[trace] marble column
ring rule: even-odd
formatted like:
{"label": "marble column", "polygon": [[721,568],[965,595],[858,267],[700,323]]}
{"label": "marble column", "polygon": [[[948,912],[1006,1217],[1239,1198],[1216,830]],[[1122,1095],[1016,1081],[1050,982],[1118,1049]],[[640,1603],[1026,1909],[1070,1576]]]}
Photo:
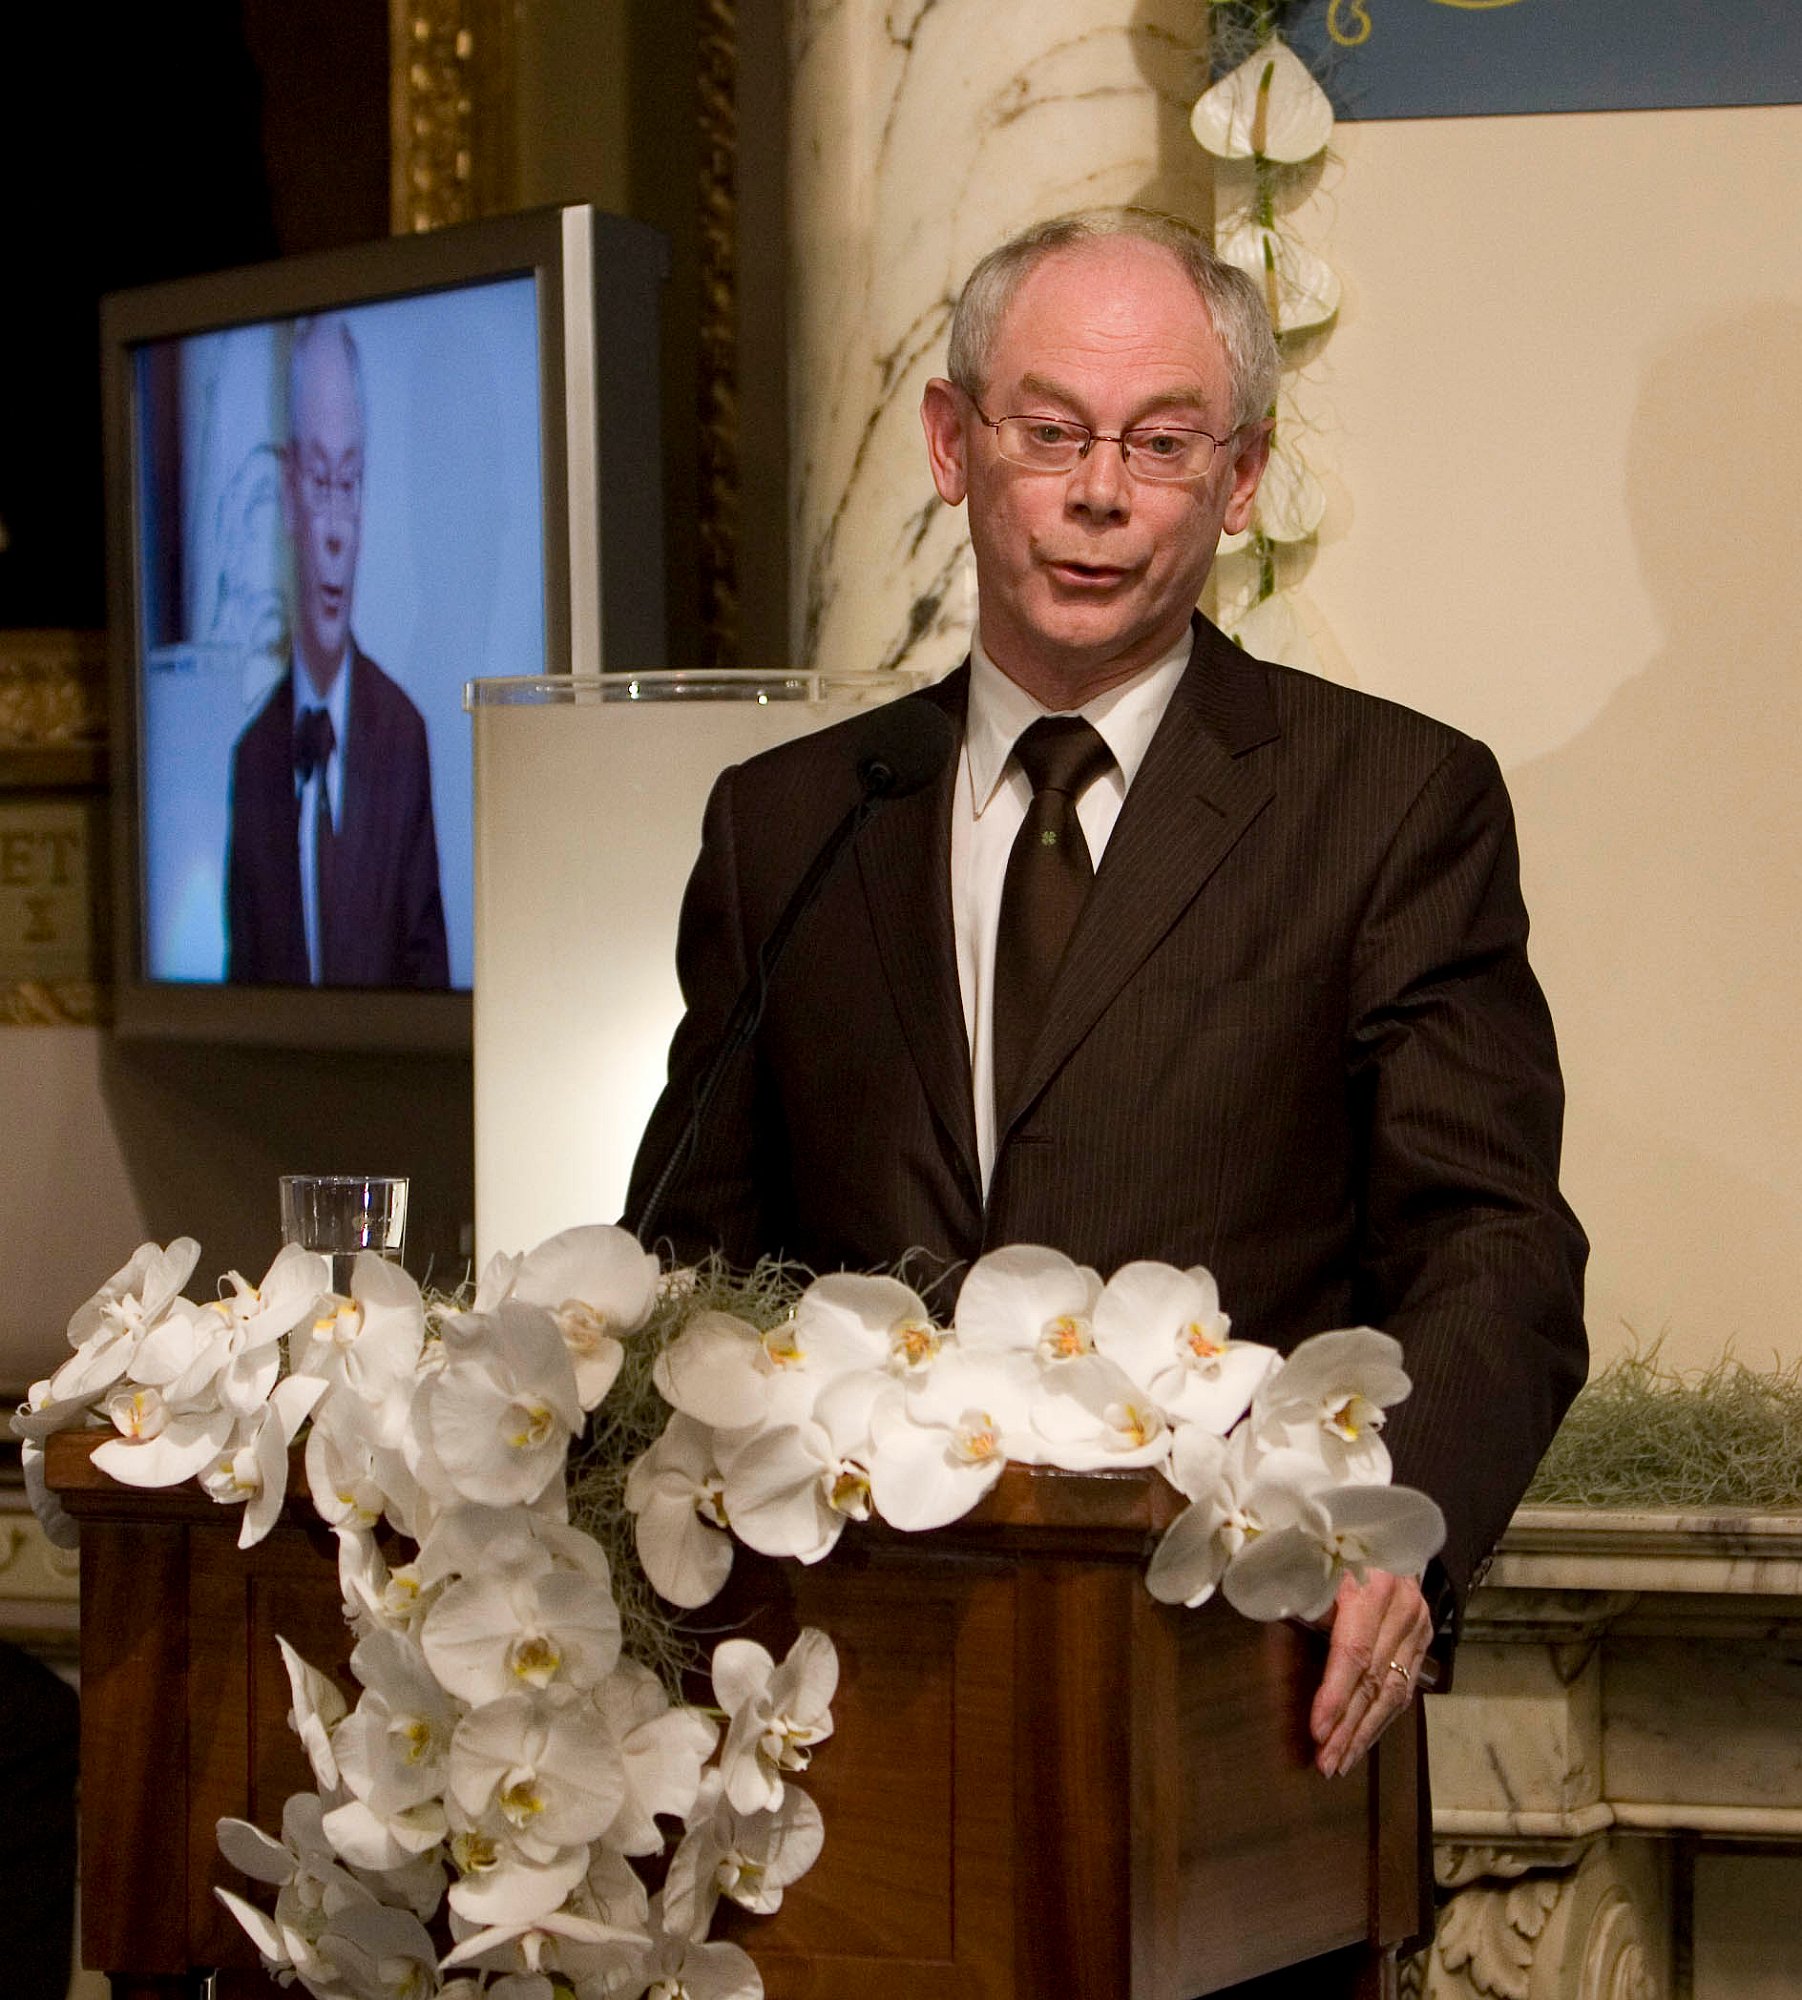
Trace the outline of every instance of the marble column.
{"label": "marble column", "polygon": [[790,619],[793,664],[811,670],[948,669],[967,648],[975,591],[962,514],[937,501],[927,471],[917,411],[926,380],[943,369],[945,335],[958,284],[978,257],[1021,225],[1081,206],[1134,201],[1210,222],[1211,190],[1206,159],[1188,132],[1188,111],[1204,80],[1205,0],[791,0],[789,177],[792,569]]}

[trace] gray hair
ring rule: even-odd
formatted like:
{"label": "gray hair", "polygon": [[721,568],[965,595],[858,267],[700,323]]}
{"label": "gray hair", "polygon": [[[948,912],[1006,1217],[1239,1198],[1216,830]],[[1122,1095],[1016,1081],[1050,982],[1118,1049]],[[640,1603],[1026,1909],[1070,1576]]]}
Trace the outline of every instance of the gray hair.
{"label": "gray hair", "polygon": [[952,382],[979,401],[1000,324],[1025,278],[1050,255],[1084,243],[1124,238],[1146,242],[1171,253],[1193,284],[1224,352],[1232,394],[1232,416],[1235,429],[1262,418],[1274,403],[1280,364],[1264,298],[1254,279],[1219,256],[1199,230],[1172,216],[1130,206],[1079,211],[1030,226],[984,257],[971,272],[954,308],[949,335],[948,373]]}
{"label": "gray hair", "polygon": [[288,398],[287,425],[289,444],[295,443],[295,413],[298,406],[300,373],[308,351],[314,344],[335,334],[339,340],[352,382],[360,429],[367,437],[367,413],[358,350],[348,324],[339,314],[308,316],[295,322],[288,355]]}

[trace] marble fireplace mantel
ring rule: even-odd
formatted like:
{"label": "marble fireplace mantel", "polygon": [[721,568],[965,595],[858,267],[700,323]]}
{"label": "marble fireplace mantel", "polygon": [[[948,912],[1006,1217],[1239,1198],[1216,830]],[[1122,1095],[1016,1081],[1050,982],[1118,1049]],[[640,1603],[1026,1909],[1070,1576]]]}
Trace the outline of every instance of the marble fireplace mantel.
{"label": "marble fireplace mantel", "polygon": [[1430,1956],[1412,1970],[1415,1985],[1433,2000],[1687,2000],[1693,1985],[1691,1899],[1695,1857],[1705,1849],[1802,1850],[1802,1514],[1525,1508],[1516,1516],[1470,1606],[1453,1689],[1428,1703],[1438,1878],[1450,1895]]}

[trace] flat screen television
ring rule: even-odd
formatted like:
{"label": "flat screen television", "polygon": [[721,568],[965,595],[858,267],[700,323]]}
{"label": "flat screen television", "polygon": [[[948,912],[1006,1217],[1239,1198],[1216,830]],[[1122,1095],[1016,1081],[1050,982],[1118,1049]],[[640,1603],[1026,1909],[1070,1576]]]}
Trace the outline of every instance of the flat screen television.
{"label": "flat screen television", "polygon": [[663,238],[645,226],[574,205],[118,293],[102,303],[113,706],[115,1021],[122,1034],[345,1048],[467,1048],[473,971],[473,833],[466,681],[499,674],[638,671],[665,666],[659,399],[659,294],[668,263]]}

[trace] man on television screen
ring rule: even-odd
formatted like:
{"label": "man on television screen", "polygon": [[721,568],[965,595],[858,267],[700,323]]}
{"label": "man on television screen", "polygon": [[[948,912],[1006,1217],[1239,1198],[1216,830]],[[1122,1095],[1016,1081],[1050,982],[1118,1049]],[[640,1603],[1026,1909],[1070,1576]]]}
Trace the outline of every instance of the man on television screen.
{"label": "man on television screen", "polygon": [[407,694],[360,649],[350,628],[361,524],[366,427],[361,371],[354,339],[342,318],[320,317],[297,324],[290,353],[289,439],[283,454],[282,511],[294,553],[294,610],[290,667],[239,739],[233,757],[227,885],[227,978],[242,983],[427,988],[449,985],[448,956],[433,815],[428,744],[423,718]]}

